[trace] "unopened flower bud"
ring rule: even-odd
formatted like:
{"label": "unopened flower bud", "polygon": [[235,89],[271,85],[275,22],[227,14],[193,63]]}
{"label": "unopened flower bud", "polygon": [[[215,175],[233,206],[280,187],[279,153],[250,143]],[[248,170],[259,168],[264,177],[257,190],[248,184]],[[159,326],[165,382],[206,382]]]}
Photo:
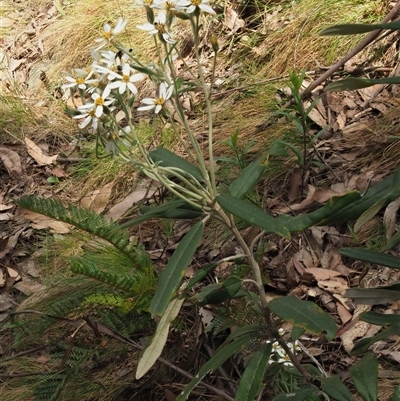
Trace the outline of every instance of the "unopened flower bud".
{"label": "unopened flower bud", "polygon": [[215,53],[217,53],[219,49],[219,46],[217,37],[213,34],[210,37],[210,41],[213,49]]}

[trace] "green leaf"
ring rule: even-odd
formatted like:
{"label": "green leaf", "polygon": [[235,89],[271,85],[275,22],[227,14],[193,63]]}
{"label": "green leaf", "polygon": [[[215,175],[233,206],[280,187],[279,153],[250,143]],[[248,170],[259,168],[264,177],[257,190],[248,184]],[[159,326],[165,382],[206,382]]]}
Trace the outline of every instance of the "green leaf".
{"label": "green leaf", "polygon": [[293,326],[291,332],[291,336],[292,340],[297,341],[300,336],[304,334],[305,330],[297,326]]}
{"label": "green leaf", "polygon": [[170,211],[187,205],[187,203],[180,199],[176,199],[164,204],[148,208],[145,213],[118,226],[122,229],[128,228],[147,220],[153,217],[159,217],[163,216]]}
{"label": "green leaf", "polygon": [[277,220],[281,222],[291,232],[302,231],[314,225],[331,225],[354,220],[358,218],[364,211],[368,209],[382,198],[386,198],[385,206],[400,196],[400,184],[397,175],[400,171],[400,166],[396,173],[372,187],[362,197],[358,192],[353,191],[341,196],[335,196],[328,200],[327,204],[311,213],[294,217],[287,215],[280,215]]}
{"label": "green leaf", "polygon": [[[192,219],[203,216],[204,212],[200,208],[196,208],[189,204],[183,202],[183,204],[174,208],[169,208],[158,213],[157,217],[161,218],[174,219]],[[142,210],[146,212],[152,212],[154,207],[142,206]]]}
{"label": "green leaf", "polygon": [[352,378],[356,388],[358,392],[364,401],[377,401],[377,392],[378,370],[378,360],[374,356],[372,352],[368,352],[357,364],[353,365],[350,369],[350,374]]}
{"label": "green leaf", "polygon": [[396,290],[391,290],[383,288],[354,288],[345,291],[344,297],[348,298],[352,298],[356,304],[371,305],[378,305],[391,303],[396,301],[400,299],[400,291]]}
{"label": "green leaf", "polygon": [[267,232],[272,232],[286,238],[290,238],[290,234],[286,227],[280,222],[253,204],[237,198],[229,194],[221,194],[216,197],[217,202],[223,209],[249,223],[261,227]]}
{"label": "green leaf", "polygon": [[374,336],[365,338],[356,343],[351,352],[351,354],[356,354],[363,353],[367,352],[369,347],[374,343],[381,340],[384,340],[393,335],[397,335],[400,334],[400,324],[393,324],[386,329],[382,331],[378,334]]}
{"label": "green leaf", "polygon": [[253,401],[256,396],[258,395],[262,387],[262,384],[270,356],[272,348],[272,344],[268,343],[263,346],[260,350],[258,350],[250,360],[243,374],[238,387],[235,397],[235,401]]}
{"label": "green leaf", "polygon": [[201,269],[196,272],[190,279],[185,289],[186,291],[192,287],[197,283],[200,281],[210,273],[217,267],[219,263],[222,263],[222,261],[218,261],[220,262],[214,262],[201,267]]}
{"label": "green leaf", "polygon": [[353,400],[352,396],[350,392],[347,388],[342,382],[338,376],[333,376],[331,377],[324,378],[320,381],[322,381],[322,390],[336,401],[351,401]]}
{"label": "green leaf", "polygon": [[389,254],[373,251],[368,250],[361,248],[352,248],[341,248],[339,251],[340,254],[354,259],[359,260],[366,262],[380,265],[392,268],[400,269],[400,258]]}
{"label": "green leaf", "polygon": [[235,276],[231,276],[222,283],[216,284],[212,284],[206,287],[198,294],[191,298],[195,300],[195,301],[198,306],[203,306],[209,304],[218,304],[234,298],[241,288],[242,283],[241,279]]}
{"label": "green leaf", "polygon": [[162,315],[178,287],[179,287],[186,269],[190,263],[199,244],[203,234],[204,226],[204,222],[199,222],[191,228],[189,232],[185,235],[174,252],[165,268],[160,275],[156,292],[151,302],[150,309],[152,316],[158,315]]}
{"label": "green leaf", "polygon": [[396,388],[396,389],[393,394],[391,400],[392,401],[400,401],[400,383]]}
{"label": "green leaf", "polygon": [[231,183],[230,188],[230,193],[234,196],[239,198],[242,196],[256,184],[261,176],[265,169],[265,164],[262,163],[265,159],[264,157],[253,162],[244,169],[238,178]]}
{"label": "green leaf", "polygon": [[221,366],[221,365],[233,355],[238,352],[248,344],[254,338],[252,333],[237,338],[233,341],[228,344],[227,345],[227,341],[216,351],[212,358],[203,365],[194,379],[186,386],[184,390],[176,399],[176,401],[185,401],[191,392],[198,384],[204,377],[205,375]]}
{"label": "green leaf", "polygon": [[367,311],[369,312],[364,312],[360,314],[359,318],[364,321],[372,324],[385,326],[393,324],[400,324],[400,314],[387,314],[379,313],[371,311]]}
{"label": "green leaf", "polygon": [[400,77],[396,76],[394,77],[385,78],[379,79],[364,79],[353,77],[348,77],[341,80],[337,81],[331,83],[325,87],[325,91],[329,92],[330,91],[347,91],[365,88],[372,86],[376,84],[400,84]]}
{"label": "green leaf", "polygon": [[337,330],[336,324],[333,319],[313,302],[303,301],[291,296],[283,296],[275,299],[269,302],[268,306],[274,313],[282,319],[291,323],[296,326],[315,334],[320,334],[325,332],[327,340],[331,340],[335,337]]}
{"label": "green leaf", "polygon": [[318,388],[314,386],[311,386],[303,388],[294,390],[287,394],[284,393],[277,396],[272,399],[272,401],[303,401],[312,396],[318,393]]}
{"label": "green leaf", "polygon": [[386,202],[386,198],[382,198],[368,209],[364,212],[362,214],[357,220],[354,226],[354,232],[358,232],[361,227],[375,216],[384,206]]}
{"label": "green leaf", "polygon": [[364,33],[371,32],[378,29],[383,29],[396,30],[400,29],[400,22],[391,22],[393,23],[379,24],[340,24],[323,29],[319,34],[322,36],[348,35],[351,35]]}
{"label": "green leaf", "polygon": [[178,168],[176,169],[182,170],[178,173],[188,178],[194,177],[196,180],[201,181],[205,178],[197,167],[186,160],[165,148],[160,147],[156,149],[149,152],[149,156],[155,163],[159,163],[160,166],[165,167]]}
{"label": "green leaf", "polygon": [[387,243],[385,247],[384,246],[383,251],[385,251],[389,250],[393,248],[399,244],[400,244],[400,229]]}
{"label": "green leaf", "polygon": [[170,324],[177,316],[185,300],[184,298],[180,299],[177,298],[172,300],[168,305],[159,323],[158,323],[156,331],[150,343],[145,350],[139,361],[136,373],[136,379],[143,377],[154,364],[163,351],[168,335]]}

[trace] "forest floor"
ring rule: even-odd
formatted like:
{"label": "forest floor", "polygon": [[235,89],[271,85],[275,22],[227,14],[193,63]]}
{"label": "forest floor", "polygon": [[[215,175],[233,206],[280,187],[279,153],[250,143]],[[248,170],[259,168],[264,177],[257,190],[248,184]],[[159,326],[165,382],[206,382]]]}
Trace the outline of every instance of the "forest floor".
{"label": "forest floor", "polygon": [[[32,309],[42,293],[56,288],[58,279],[69,275],[66,257],[76,254],[84,241],[66,224],[16,206],[14,200],[24,195],[34,195],[79,205],[119,222],[126,222],[135,206],[162,202],[164,194],[160,185],[143,177],[131,167],[110,159],[96,160],[93,135],[79,130],[75,121],[64,113],[65,104],[72,107],[62,89],[64,71],[87,62],[86,53],[102,24],[123,12],[129,18],[133,11],[121,0],[114,0],[100,6],[95,2],[29,0],[6,2],[1,11],[0,34],[0,278],[0,321],[4,328],[0,336],[0,392],[9,400],[35,399],[23,393],[15,393],[15,387],[26,373],[15,357],[12,365],[1,365],[1,359],[8,360],[19,352],[14,347],[17,340],[7,327],[12,327],[13,315],[20,303],[32,298]],[[361,42],[362,36],[320,38],[317,33],[325,27],[340,22],[380,22],[397,3],[370,1],[341,1],[339,6],[352,11],[339,10],[337,19],[332,19],[329,2],[310,0],[290,3],[275,1],[261,5],[255,2],[245,4],[223,3],[220,20],[206,25],[201,47],[206,75],[211,76],[212,50],[206,39],[214,32],[219,38],[220,55],[215,74],[215,89],[212,98],[215,115],[215,154],[222,159],[218,164],[219,180],[227,180],[238,168],[232,161],[235,157],[226,142],[236,131],[239,135],[239,150],[251,143],[241,159],[246,164],[266,154],[276,139],[281,139],[301,149],[302,138],[292,123],[275,112],[291,100],[288,71],[305,71],[304,89],[311,85]],[[298,164],[294,153],[272,158],[257,192],[272,215],[305,213],[325,204],[329,198],[355,190],[363,193],[395,172],[400,160],[400,91],[397,85],[381,84],[353,91],[323,92],[326,85],[350,73],[358,77],[377,78],[400,75],[398,31],[370,43],[319,83],[304,100],[306,106],[316,99],[316,104],[309,116],[309,136],[325,131],[306,152],[304,165]],[[348,369],[360,358],[349,354],[355,341],[381,332],[382,327],[359,321],[357,315],[366,310],[400,314],[400,301],[379,305],[355,305],[342,296],[348,288],[387,285],[400,282],[400,270],[345,259],[338,251],[341,247],[358,246],[380,251],[399,229],[398,211],[400,204],[398,199],[354,231],[354,222],[334,227],[316,226],[287,240],[272,236],[267,238],[260,262],[268,279],[267,294],[271,297],[287,294],[314,301],[333,316],[339,328],[337,336],[332,342],[323,343],[312,338],[304,339],[309,358],[317,360],[327,372],[337,372],[345,382],[349,377]],[[186,220],[173,221],[155,220],[133,230],[160,269],[164,265],[189,227]],[[400,382],[400,336],[393,336],[375,344],[372,351],[379,356],[379,401],[387,400]],[[237,245],[229,233],[211,228],[200,245],[196,263],[187,270],[187,278],[200,264],[227,256]],[[184,380],[173,377],[155,379],[155,399],[173,400]],[[203,99],[199,96],[187,100],[187,112],[200,137],[204,134]],[[147,37],[136,37],[131,28],[126,38],[140,53],[153,52]],[[172,134],[157,125],[156,136],[163,145],[184,153]],[[31,357],[36,369],[46,371],[51,368],[42,349]],[[192,316],[194,311],[186,311],[188,332],[195,336],[194,327],[211,316]],[[173,332],[171,342],[176,343],[180,360],[187,358],[186,339]],[[110,385],[134,369],[121,358]],[[185,63],[194,65],[191,43],[182,29],[180,38],[186,49]],[[222,280],[232,266],[228,263],[216,271],[216,280]],[[141,96],[148,96],[151,87],[145,84],[139,88]],[[256,235],[249,226],[242,231],[249,238]],[[390,249],[390,254],[400,256],[400,246]],[[200,335],[194,345],[197,351],[202,347]],[[191,360],[192,367],[198,366],[199,361]]]}

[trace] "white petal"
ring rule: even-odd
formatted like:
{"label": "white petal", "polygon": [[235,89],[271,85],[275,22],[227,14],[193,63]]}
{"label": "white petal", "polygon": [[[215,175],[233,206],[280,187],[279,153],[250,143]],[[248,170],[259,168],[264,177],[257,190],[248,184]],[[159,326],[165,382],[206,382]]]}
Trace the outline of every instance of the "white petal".
{"label": "white petal", "polygon": [[155,101],[155,99],[153,98],[145,98],[141,100],[141,104],[142,103],[150,105],[154,105]]}
{"label": "white petal", "polygon": [[133,83],[129,82],[126,84],[131,92],[136,95],[138,92],[137,88],[136,87]]}
{"label": "white petal", "polygon": [[200,4],[199,7],[201,10],[212,15],[216,15],[216,13],[211,6],[204,4]]}
{"label": "white petal", "polygon": [[155,109],[155,113],[158,114],[162,107],[161,105],[157,105]]}
{"label": "white petal", "polygon": [[100,118],[103,112],[103,107],[102,105],[98,105],[95,112],[96,117]]}
{"label": "white petal", "polygon": [[154,104],[152,105],[146,106],[142,106],[138,108],[137,107],[137,111],[143,111],[150,110],[154,108]]}
{"label": "white petal", "polygon": [[104,31],[107,33],[109,33],[111,30],[111,28],[109,24],[107,23],[105,23],[103,27],[104,27]]}

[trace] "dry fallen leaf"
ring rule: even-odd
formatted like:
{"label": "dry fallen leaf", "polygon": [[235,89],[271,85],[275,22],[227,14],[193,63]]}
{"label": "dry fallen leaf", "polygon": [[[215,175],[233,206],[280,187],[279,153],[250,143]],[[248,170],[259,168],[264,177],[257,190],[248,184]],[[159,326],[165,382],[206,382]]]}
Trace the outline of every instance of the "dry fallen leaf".
{"label": "dry fallen leaf", "polygon": [[343,324],[345,324],[351,320],[352,319],[352,315],[341,303],[337,302],[336,305],[338,314]]}
{"label": "dry fallen leaf", "polygon": [[312,274],[315,278],[315,279],[319,281],[322,280],[326,280],[331,278],[336,277],[341,275],[340,272],[335,271],[322,268],[315,268],[311,267],[305,269],[306,272]]}
{"label": "dry fallen leaf", "polygon": [[21,176],[22,172],[22,168],[20,156],[15,152],[11,150],[4,147],[0,147],[0,158],[2,161],[4,165],[10,176],[16,178]]}
{"label": "dry fallen leaf", "polygon": [[49,228],[51,232],[60,234],[64,234],[70,232],[70,226],[67,224],[60,221],[55,220],[41,214],[24,209],[20,209],[19,214],[27,219],[31,221],[31,227],[38,230],[43,229]]}
{"label": "dry fallen leaf", "polygon": [[238,14],[231,8],[228,7],[225,12],[225,15],[224,24],[234,32],[241,28],[241,27],[245,26],[245,22],[244,20],[239,18]]}
{"label": "dry fallen leaf", "polygon": [[151,180],[143,180],[143,182],[134,190],[120,202],[112,207],[105,215],[105,217],[110,218],[115,221],[122,217],[126,211],[130,209],[135,204],[142,200],[151,198],[158,189],[158,188],[150,186],[151,184]]}
{"label": "dry fallen leaf", "polygon": [[343,295],[346,290],[348,289],[348,285],[338,281],[339,277],[338,279],[337,277],[337,281],[329,280],[322,280],[317,283],[319,287],[328,292],[332,294],[339,294]]}
{"label": "dry fallen leaf", "polygon": [[397,221],[397,213],[400,208],[400,197],[394,201],[392,202],[386,207],[383,219],[385,225],[387,230],[386,235],[386,239],[389,240],[391,239],[395,230],[396,225]]}
{"label": "dry fallen leaf", "polygon": [[58,155],[50,156],[44,154],[41,148],[37,145],[31,140],[25,136],[24,140],[27,146],[27,151],[32,158],[36,161],[38,165],[42,166],[45,165],[49,165],[53,163],[57,159]]}
{"label": "dry fallen leaf", "polygon": [[97,213],[101,213],[106,207],[108,203],[111,196],[111,193],[114,182],[106,184],[103,188],[92,191],[88,195],[84,196],[80,202],[80,207],[88,209]]}

